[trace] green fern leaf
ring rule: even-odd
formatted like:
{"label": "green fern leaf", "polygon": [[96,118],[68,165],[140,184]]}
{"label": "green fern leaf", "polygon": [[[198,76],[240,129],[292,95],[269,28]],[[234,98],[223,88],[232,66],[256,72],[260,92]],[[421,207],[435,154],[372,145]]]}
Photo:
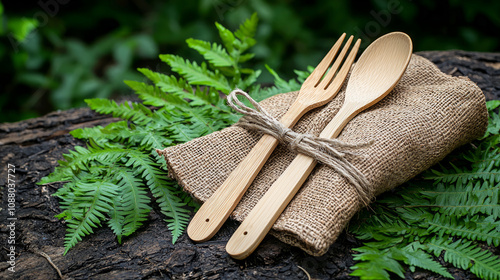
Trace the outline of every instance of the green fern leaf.
{"label": "green fern leaf", "polygon": [[215,88],[227,94],[232,90],[226,78],[220,74],[217,70],[214,72],[208,70],[205,63],[203,63],[199,66],[196,62],[191,62],[180,57],[179,56],[167,54],[168,55],[160,55],[160,59],[170,65],[173,71],[177,72],[184,77],[190,84],[195,85],[201,85],[210,86]]}
{"label": "green fern leaf", "polygon": [[115,235],[116,235],[118,243],[121,244],[122,242],[123,230],[123,226],[125,217],[124,216],[121,212],[120,206],[121,204],[120,197],[116,196],[113,202],[113,203],[109,212],[109,216],[108,225]]}
{"label": "green fern leaf", "polygon": [[140,144],[144,150],[147,150],[162,149],[167,146],[170,146],[173,142],[172,140],[164,136],[156,131],[139,129],[140,136],[142,137]]}
{"label": "green fern leaf", "polygon": [[471,272],[484,279],[500,279],[500,259],[487,250],[483,250],[475,245],[470,241],[465,243],[460,240],[453,243],[448,240],[433,239],[424,245],[428,246],[429,250],[433,252],[436,256],[440,255],[443,250],[445,251],[444,260],[453,264],[454,265],[463,269],[470,269]]}
{"label": "green fern leaf", "polygon": [[240,47],[239,45],[239,50],[242,52],[256,44],[256,40],[254,38],[257,27],[258,22],[258,18],[256,13],[254,13],[250,18],[246,20],[240,25],[238,30],[234,32],[234,34],[237,38],[241,40],[242,43]]}
{"label": "green fern leaf", "polygon": [[[487,170],[477,171],[475,170],[471,171],[453,172],[449,173],[433,170],[434,175],[430,175],[425,177],[426,179],[435,180],[437,182],[450,183],[455,183],[459,181],[463,183],[467,183],[469,181],[476,179],[480,179],[484,180],[500,182],[500,170],[495,169],[493,170]],[[492,160],[491,159],[491,163],[495,163],[495,160]],[[496,159],[496,160],[500,160],[500,157]]]}
{"label": "green fern leaf", "polygon": [[281,78],[274,70],[267,65],[265,65],[266,68],[269,72],[274,78],[274,81],[275,85],[272,89],[280,91],[277,93],[296,91],[300,90],[301,84],[299,84],[297,80],[293,79],[289,81],[286,81]]}
{"label": "green fern leaf", "polygon": [[120,191],[120,202],[121,204],[119,208],[120,212],[123,217],[122,235],[127,236],[131,234],[142,225],[142,222],[146,220],[151,208],[149,205],[150,201],[146,191],[143,186],[142,181],[131,172],[125,169],[119,168],[114,168],[114,172],[116,172],[116,177]]}
{"label": "green fern leaf", "polygon": [[65,162],[63,161],[59,161],[57,162],[61,165],[55,168],[54,171],[47,176],[44,177],[36,184],[41,185],[45,185],[51,183],[59,182],[63,182],[71,180],[73,173],[71,169],[64,166]]}
{"label": "green fern leaf", "polygon": [[403,260],[404,258],[402,255],[395,251],[388,249],[382,251],[378,249],[366,246],[354,249],[360,254],[354,254],[354,260],[360,261],[350,269],[355,270],[349,275],[354,276],[358,276],[362,279],[390,279],[388,271],[392,272],[404,279],[404,271],[402,265],[396,260]]}
{"label": "green fern leaf", "polygon": [[428,205],[422,204],[422,206],[439,207],[448,215],[455,215],[459,217],[466,215],[473,215],[479,213],[490,215],[492,215],[496,218],[500,217],[500,205],[498,200],[500,192],[500,183],[497,185],[492,187],[488,182],[479,182],[469,181],[466,186],[459,181],[454,185],[446,185],[439,183],[436,190],[437,191],[423,191],[422,193],[435,201],[435,203],[429,202]]}
{"label": "green fern leaf", "polygon": [[424,226],[428,226],[428,230],[431,232],[434,232],[441,236],[445,235],[458,236],[469,239],[475,241],[475,240],[486,241],[488,245],[500,246],[500,232],[493,228],[488,229],[481,227],[477,227],[476,223],[472,223],[472,226],[469,226],[462,220],[457,219],[456,216],[441,215],[437,213],[432,220],[426,221]]}
{"label": "green fern leaf", "polygon": [[224,46],[229,53],[233,56],[235,55],[234,42],[239,41],[230,30],[229,30],[222,25],[217,22],[215,23],[217,30],[218,28],[219,36],[222,41]]}
{"label": "green fern leaf", "polygon": [[203,132],[193,130],[191,126],[183,124],[175,124],[170,127],[166,128],[170,133],[170,137],[179,143],[184,143],[194,139],[200,137],[200,135],[205,135],[207,131],[201,131]]}
{"label": "green fern leaf", "polygon": [[60,219],[67,217],[70,219],[72,218],[72,213],[71,209],[73,208],[73,204],[75,197],[74,190],[76,187],[76,183],[75,181],[71,181],[66,183],[53,194],[53,196],[58,197],[60,200],[59,206],[62,211],[63,209],[63,212],[55,216]]}
{"label": "green fern leaf", "polygon": [[[177,93],[192,92],[192,86],[187,83],[186,81],[181,78],[177,79],[174,75],[169,76],[164,74],[152,71],[146,68],[138,68],[139,73],[140,72],[153,82],[159,89],[166,93]],[[145,100],[142,97],[140,98]]]}
{"label": "green fern leaf", "polygon": [[126,154],[128,150],[114,146],[109,145],[102,147],[91,139],[90,143],[87,149],[80,146],[74,146],[75,150],[63,155],[64,161],[58,161],[59,166],[55,168],[54,172],[41,179],[39,183],[40,185],[57,182],[61,182],[71,180],[75,173],[81,170],[85,170],[92,161],[113,163]]}
{"label": "green fern leaf", "polygon": [[[194,132],[198,131],[198,137],[199,137],[216,131],[223,127],[217,127],[217,123],[219,123],[224,114],[216,109],[204,100],[197,97],[197,96],[190,94],[184,94],[180,95],[171,95],[171,100],[180,114],[179,115],[183,123],[188,123],[193,131]],[[172,111],[163,111],[162,113],[172,114]],[[184,99],[191,99],[189,103]],[[227,124],[222,126],[225,127],[229,125]],[[168,120],[167,116],[164,117]]]}
{"label": "green fern leaf", "polygon": [[486,104],[487,110],[492,113],[493,113],[493,112],[496,108],[500,107],[500,100],[489,100],[491,101],[487,101]]}
{"label": "green fern leaf", "polygon": [[209,62],[214,66],[219,67],[232,67],[235,63],[234,59],[224,50],[221,46],[214,43],[212,45],[208,42],[191,38],[186,40],[189,47],[196,50]]}
{"label": "green fern leaf", "polygon": [[111,100],[98,98],[93,99],[85,99],[85,101],[89,106],[92,109],[99,113],[106,114],[111,114],[115,117],[121,118],[125,120],[130,120],[144,125],[148,123],[151,115],[151,110],[139,103],[131,102],[129,106],[127,102],[119,105],[115,101]]}
{"label": "green fern leaf", "polygon": [[169,218],[164,220],[168,223],[167,225],[169,229],[172,233],[172,243],[175,243],[182,234],[184,230],[189,222],[190,216],[189,217],[190,210],[183,208],[186,204],[183,200],[179,198],[179,190],[175,182],[170,181],[166,181],[166,184],[162,185],[155,185],[151,190],[154,196],[156,197],[160,207],[163,214]]}
{"label": "green fern leaf", "polygon": [[77,171],[78,170],[87,169],[87,165],[93,161],[112,164],[128,154],[130,152],[128,150],[120,147],[107,145],[102,147],[93,141],[90,141],[90,145],[86,149],[80,146],[75,146],[75,151],[69,151],[69,154],[62,155],[66,160],[66,162],[60,162],[60,166],[68,169]]}
{"label": "green fern leaf", "polygon": [[129,159],[125,165],[134,167],[139,175],[142,176],[154,196],[159,204],[162,213],[167,216],[167,226],[172,232],[173,239],[172,241],[174,244],[186,227],[189,220],[189,210],[184,208],[185,205],[179,197],[178,194],[180,190],[166,178],[163,171],[158,168],[158,164],[152,161],[149,157],[138,154],[130,154]]}
{"label": "green fern leaf", "polygon": [[158,88],[156,86],[148,85],[144,83],[135,81],[123,81],[139,95],[145,105],[148,105],[160,107],[168,106],[169,105],[166,99],[166,94]]}
{"label": "green fern leaf", "polygon": [[415,243],[414,243],[407,246],[400,251],[406,258],[405,263],[411,266],[418,267],[428,270],[443,276],[449,278],[453,279],[454,277],[438,262],[432,259],[430,255],[420,249],[423,245],[420,245],[416,248],[414,247]]}
{"label": "green fern leaf", "polygon": [[500,133],[500,114],[494,113],[494,110],[500,106],[500,100],[491,100],[485,103],[489,112],[489,116],[490,116],[488,125],[487,130],[485,134],[482,139],[489,137],[491,135],[499,135]]}
{"label": "green fern leaf", "polygon": [[101,126],[97,126],[93,127],[88,127],[76,129],[70,132],[70,134],[74,137],[78,139],[88,139],[93,138],[94,140],[98,140],[107,139],[109,135],[102,133],[103,127]]}
{"label": "green fern leaf", "polygon": [[80,219],[71,219],[65,220],[68,226],[65,239],[65,254],[79,241],[81,241],[82,237],[93,232],[92,228],[96,228],[102,221],[106,219],[105,215],[112,207],[113,199],[117,194],[116,189],[116,185],[109,183],[100,181],[93,183],[85,183],[81,182],[76,184],[74,204],[77,206],[73,208],[73,212],[78,212],[82,215]]}

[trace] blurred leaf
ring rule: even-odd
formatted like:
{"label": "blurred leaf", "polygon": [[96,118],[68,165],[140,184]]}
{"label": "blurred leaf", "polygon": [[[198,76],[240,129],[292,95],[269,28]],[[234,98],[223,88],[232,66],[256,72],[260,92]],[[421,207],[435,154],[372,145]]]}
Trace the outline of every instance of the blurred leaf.
{"label": "blurred leaf", "polygon": [[40,73],[36,72],[27,72],[20,74],[17,78],[18,81],[24,83],[33,87],[42,88],[51,88],[55,86],[55,82],[53,80],[46,76]]}
{"label": "blurred leaf", "polygon": [[[5,30],[4,28],[3,19],[4,8],[2,3],[0,1],[0,35],[3,35]],[[1,58],[1,53],[0,56]]]}
{"label": "blurred leaf", "polygon": [[12,18],[8,20],[8,27],[15,39],[20,42],[23,42],[30,33],[35,30],[38,26],[38,21],[32,18],[31,19],[27,18]]}
{"label": "blurred leaf", "polygon": [[158,52],[159,51],[156,43],[153,39],[149,34],[139,34],[131,38],[135,44],[134,48],[137,52],[138,55],[144,58],[153,58],[157,56]]}

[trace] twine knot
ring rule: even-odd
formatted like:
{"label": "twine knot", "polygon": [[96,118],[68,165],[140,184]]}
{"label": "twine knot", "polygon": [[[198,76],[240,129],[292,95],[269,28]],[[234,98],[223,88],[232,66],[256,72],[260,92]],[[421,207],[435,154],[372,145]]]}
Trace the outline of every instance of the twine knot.
{"label": "twine knot", "polygon": [[[310,134],[300,134],[286,127],[268,113],[265,110],[260,104],[253,99],[245,92],[239,89],[234,89],[227,97],[228,105],[236,111],[244,115],[236,125],[253,130],[258,130],[277,139],[282,143],[288,145],[290,150],[307,155],[324,164],[332,168],[349,181],[354,186],[359,197],[366,207],[369,203],[372,196],[372,191],[366,177],[351,163],[346,158],[347,155],[358,155],[351,150],[373,144],[372,142],[357,144],[350,144],[334,139],[321,138]],[[255,109],[251,108],[247,106],[236,97],[239,95],[245,97],[252,105]]]}

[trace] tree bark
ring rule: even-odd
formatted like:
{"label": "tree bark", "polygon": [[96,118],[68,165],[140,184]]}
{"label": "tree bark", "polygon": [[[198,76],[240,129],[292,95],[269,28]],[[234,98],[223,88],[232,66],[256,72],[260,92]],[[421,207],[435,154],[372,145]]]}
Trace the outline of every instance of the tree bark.
{"label": "tree bark", "polygon": [[[36,185],[39,180],[53,171],[63,154],[84,143],[70,136],[68,132],[74,129],[99,125],[103,126],[117,120],[109,116],[97,114],[88,109],[73,109],[68,111],[54,112],[42,117],[14,123],[0,124],[0,181],[2,188],[1,196],[0,235],[0,279],[59,279],[59,273],[66,279],[267,279],[356,279],[350,276],[350,267],[354,265],[352,248],[359,247],[362,243],[345,232],[323,257],[312,257],[298,249],[282,243],[268,235],[260,246],[247,260],[238,261],[229,257],[225,251],[225,244],[238,226],[234,221],[228,221],[217,235],[209,242],[198,244],[191,242],[185,233],[173,246],[171,235],[158,209],[153,207],[148,221],[134,234],[124,239],[120,246],[109,228],[105,227],[96,229],[94,234],[86,237],[63,257],[65,225],[54,216],[60,212],[57,199],[51,196],[62,184],[42,186]],[[433,61],[443,72],[456,76],[467,76],[483,90],[487,100],[500,99],[500,53],[483,53],[459,51],[433,51],[417,53]],[[15,211],[9,215],[8,169],[15,166]],[[418,270],[406,273],[406,279],[442,279],[429,272]],[[449,272],[458,279],[475,278],[469,272],[450,267]],[[12,250],[15,254],[15,273],[7,269],[12,266],[8,263]],[[15,240],[15,244],[8,244],[9,240]]]}

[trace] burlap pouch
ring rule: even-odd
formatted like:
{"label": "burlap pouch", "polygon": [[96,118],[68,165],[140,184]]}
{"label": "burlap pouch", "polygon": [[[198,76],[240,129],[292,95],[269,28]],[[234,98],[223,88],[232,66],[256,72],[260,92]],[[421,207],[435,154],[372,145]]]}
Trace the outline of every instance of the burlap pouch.
{"label": "burlap pouch", "polygon": [[[376,195],[398,186],[439,161],[454,149],[483,135],[487,125],[487,113],[484,96],[479,88],[467,78],[452,77],[441,72],[433,63],[422,57],[413,54],[407,70],[399,83],[391,93],[377,104],[352,119],[344,129],[338,139],[348,143],[361,143],[373,141],[371,145],[355,151],[360,154],[349,159],[367,178]],[[273,226],[271,233],[283,242],[299,247],[309,254],[318,256],[325,253],[351,218],[363,205],[353,186],[331,168],[318,164],[306,182]],[[235,125],[218,132],[160,151],[166,157],[170,176],[176,179],[183,188],[201,202],[207,200],[262,136],[259,132],[249,131]],[[233,213],[231,217],[241,222],[257,202],[291,162],[296,155],[284,145],[279,145],[254,181]],[[333,117],[342,105],[344,94],[343,89],[335,99],[325,106],[307,113],[293,129],[297,132],[318,135]],[[298,95],[296,91],[271,97],[260,103],[273,117],[280,118]]]}

